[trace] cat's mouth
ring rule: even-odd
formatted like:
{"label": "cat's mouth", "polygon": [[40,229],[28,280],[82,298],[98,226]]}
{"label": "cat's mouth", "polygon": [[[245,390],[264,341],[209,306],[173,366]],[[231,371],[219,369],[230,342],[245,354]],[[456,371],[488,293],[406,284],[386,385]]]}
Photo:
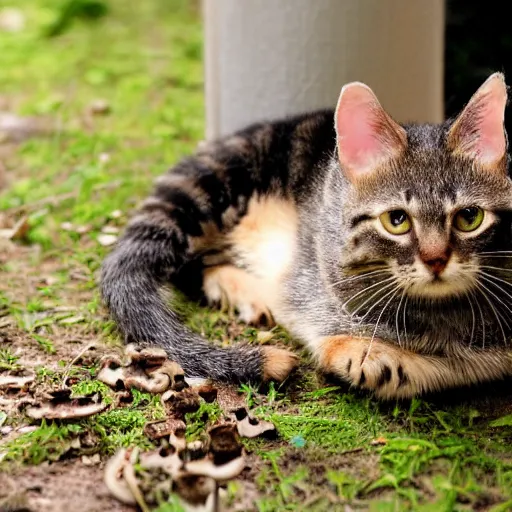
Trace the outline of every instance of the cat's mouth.
{"label": "cat's mouth", "polygon": [[413,297],[419,298],[436,299],[440,300],[465,295],[474,288],[477,281],[477,272],[473,266],[464,265],[456,258],[452,258],[441,273],[434,273],[429,269],[420,261],[416,261],[411,266],[410,271],[405,279],[404,286],[407,290],[407,294]]}

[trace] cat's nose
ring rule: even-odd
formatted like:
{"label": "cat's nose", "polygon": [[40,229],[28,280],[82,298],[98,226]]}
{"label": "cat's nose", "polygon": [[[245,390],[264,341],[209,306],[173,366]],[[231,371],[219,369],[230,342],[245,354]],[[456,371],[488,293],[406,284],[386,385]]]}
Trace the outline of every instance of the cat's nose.
{"label": "cat's nose", "polygon": [[451,249],[449,247],[441,249],[439,247],[437,251],[420,251],[420,258],[425,265],[435,276],[439,276],[445,269],[449,261],[451,253]]}
{"label": "cat's nose", "polygon": [[425,261],[423,261],[426,266],[437,276],[441,274],[444,270],[446,267],[448,262],[448,258],[446,257],[441,257],[443,258],[438,258]]}

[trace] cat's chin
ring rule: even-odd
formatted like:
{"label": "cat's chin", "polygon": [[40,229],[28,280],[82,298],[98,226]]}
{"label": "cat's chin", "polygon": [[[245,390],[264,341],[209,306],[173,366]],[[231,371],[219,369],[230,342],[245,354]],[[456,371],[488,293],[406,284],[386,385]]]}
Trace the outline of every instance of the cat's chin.
{"label": "cat's chin", "polygon": [[438,300],[449,299],[466,295],[471,288],[471,287],[467,281],[454,281],[443,279],[433,279],[430,281],[426,281],[422,283],[417,283],[409,287],[407,291],[408,295],[415,298],[432,299]]}

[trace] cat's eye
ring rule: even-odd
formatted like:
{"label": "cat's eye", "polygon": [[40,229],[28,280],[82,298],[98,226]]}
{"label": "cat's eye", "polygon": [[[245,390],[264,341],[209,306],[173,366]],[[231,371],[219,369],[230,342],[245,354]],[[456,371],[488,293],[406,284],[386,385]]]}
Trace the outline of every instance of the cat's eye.
{"label": "cat's eye", "polygon": [[381,214],[379,218],[381,223],[386,230],[390,233],[396,235],[400,235],[408,233],[411,229],[412,225],[411,221],[407,213],[403,210],[397,209],[399,210],[392,210]]}
{"label": "cat's eye", "polygon": [[453,222],[454,227],[458,230],[464,232],[470,232],[475,230],[480,227],[484,219],[484,210],[478,207],[468,207],[460,210],[455,214]]}

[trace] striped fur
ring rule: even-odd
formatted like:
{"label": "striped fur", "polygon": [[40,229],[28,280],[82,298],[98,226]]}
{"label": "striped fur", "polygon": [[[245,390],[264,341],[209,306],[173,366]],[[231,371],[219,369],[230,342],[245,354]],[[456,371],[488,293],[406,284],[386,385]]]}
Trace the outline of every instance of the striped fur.
{"label": "striped fur", "polygon": [[[118,245],[103,264],[101,287],[105,303],[128,341],[163,346],[189,375],[231,381],[284,379],[297,363],[295,355],[281,348],[240,345],[219,348],[187,329],[169,306],[164,290],[170,282],[194,297],[204,296],[213,305],[222,305],[237,311],[244,322],[280,323],[308,347],[321,367],[357,386],[374,391],[380,398],[403,397],[512,376],[512,257],[512,192],[507,157],[480,166],[478,141],[458,140],[478,133],[471,123],[482,120],[481,110],[465,121],[463,133],[452,120],[438,125],[408,125],[397,128],[386,113],[386,123],[375,123],[381,130],[396,129],[400,136],[381,139],[401,146],[385,152],[391,155],[356,184],[357,166],[349,171],[341,165],[336,140],[333,111],[321,111],[276,122],[259,124],[220,140],[203,144],[194,155],[183,160],[157,181],[155,189],[130,222]],[[453,231],[452,222],[458,208],[474,205],[485,209],[487,222],[477,236],[463,236]],[[430,279],[418,256],[444,243],[448,261],[444,284],[422,284]],[[378,222],[380,213],[399,208],[409,212],[415,227],[407,237],[390,237]],[[372,106],[371,115],[379,115],[379,104]]]}

